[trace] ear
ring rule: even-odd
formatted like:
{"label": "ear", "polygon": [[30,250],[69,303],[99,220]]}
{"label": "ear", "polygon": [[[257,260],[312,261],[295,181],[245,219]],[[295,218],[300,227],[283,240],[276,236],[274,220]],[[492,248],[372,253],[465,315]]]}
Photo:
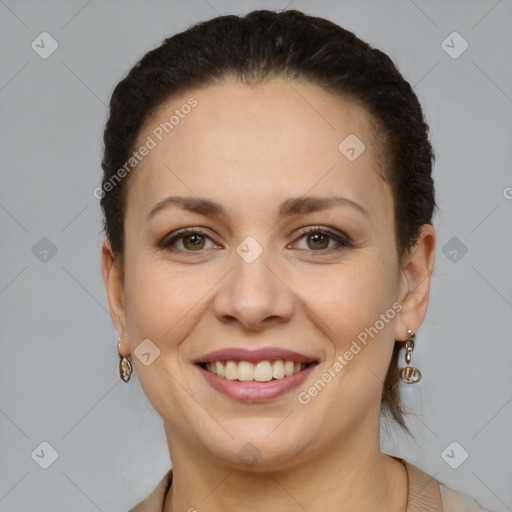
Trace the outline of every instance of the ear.
{"label": "ear", "polygon": [[434,228],[429,224],[425,224],[421,227],[418,239],[405,258],[402,264],[400,282],[400,302],[403,308],[398,314],[398,321],[395,325],[395,339],[405,341],[407,328],[415,333],[424,320],[427,311],[429,299],[430,282],[433,270],[435,254],[436,236]]}
{"label": "ear", "polygon": [[108,300],[110,313],[113,322],[118,334],[121,339],[121,355],[128,356],[128,353],[124,353],[123,345],[128,346],[127,340],[123,338],[126,331],[126,319],[124,305],[124,278],[118,262],[111,247],[110,240],[105,238],[102,245],[102,274]]}

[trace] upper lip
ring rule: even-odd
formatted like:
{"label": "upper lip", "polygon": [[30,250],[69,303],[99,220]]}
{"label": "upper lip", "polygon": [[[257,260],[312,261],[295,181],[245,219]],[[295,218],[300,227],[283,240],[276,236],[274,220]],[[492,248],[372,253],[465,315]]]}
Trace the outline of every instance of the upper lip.
{"label": "upper lip", "polygon": [[295,362],[308,363],[319,361],[313,357],[286,349],[275,347],[256,349],[239,348],[226,348],[210,352],[194,360],[194,364],[225,360],[242,361],[246,361],[254,363],[265,360],[291,360]]}

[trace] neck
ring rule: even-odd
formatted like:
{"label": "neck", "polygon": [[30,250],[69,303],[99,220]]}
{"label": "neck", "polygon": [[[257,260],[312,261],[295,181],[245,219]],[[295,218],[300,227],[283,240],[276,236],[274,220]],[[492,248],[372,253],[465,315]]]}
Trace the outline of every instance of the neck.
{"label": "neck", "polygon": [[169,436],[170,430],[166,427],[167,436],[173,464],[173,482],[164,504],[164,512],[203,510],[214,512],[234,510],[254,511],[267,510],[286,510],[290,512],[317,512],[329,510],[340,512],[387,510],[405,512],[407,504],[407,476],[405,468],[401,463],[381,452],[378,433],[366,432],[363,428],[355,430],[353,434],[310,457],[304,458],[299,463],[277,471],[260,471],[235,469],[204,453],[198,453],[196,448],[185,439],[175,439],[176,431]]}

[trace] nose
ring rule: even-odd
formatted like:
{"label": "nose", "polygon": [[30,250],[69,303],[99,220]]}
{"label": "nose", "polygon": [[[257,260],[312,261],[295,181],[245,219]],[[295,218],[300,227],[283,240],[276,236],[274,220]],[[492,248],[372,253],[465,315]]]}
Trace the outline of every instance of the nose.
{"label": "nose", "polygon": [[248,263],[236,253],[233,255],[234,261],[234,267],[221,282],[221,283],[212,305],[216,318],[223,323],[238,324],[246,330],[260,331],[272,325],[288,322],[292,316],[295,302],[293,293],[279,273],[277,266],[272,263],[265,250],[254,262]]}

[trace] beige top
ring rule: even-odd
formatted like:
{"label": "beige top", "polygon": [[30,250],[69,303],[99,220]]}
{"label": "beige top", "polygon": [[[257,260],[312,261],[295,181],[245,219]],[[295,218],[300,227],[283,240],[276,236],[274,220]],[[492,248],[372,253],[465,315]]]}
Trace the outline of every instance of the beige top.
{"label": "beige top", "polygon": [[[392,457],[404,464],[407,471],[408,481],[408,502],[406,512],[490,512],[478,504],[475,500],[463,493],[449,488],[415,466],[400,458]],[[170,469],[149,496],[127,512],[163,512],[164,501],[166,494],[172,483],[172,469]]]}

